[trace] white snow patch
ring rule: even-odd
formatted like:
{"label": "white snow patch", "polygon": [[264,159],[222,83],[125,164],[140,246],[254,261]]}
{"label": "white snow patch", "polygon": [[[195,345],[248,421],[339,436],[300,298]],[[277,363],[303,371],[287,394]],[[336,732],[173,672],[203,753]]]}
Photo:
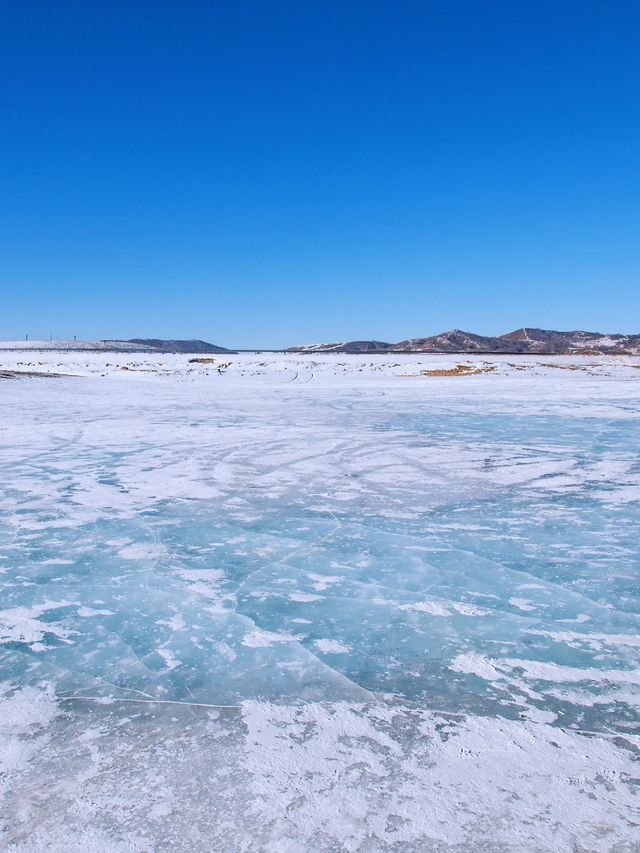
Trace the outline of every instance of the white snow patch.
{"label": "white snow patch", "polygon": [[319,639],[315,641],[315,645],[321,652],[329,654],[346,654],[351,651],[351,647],[336,640],[328,639]]}

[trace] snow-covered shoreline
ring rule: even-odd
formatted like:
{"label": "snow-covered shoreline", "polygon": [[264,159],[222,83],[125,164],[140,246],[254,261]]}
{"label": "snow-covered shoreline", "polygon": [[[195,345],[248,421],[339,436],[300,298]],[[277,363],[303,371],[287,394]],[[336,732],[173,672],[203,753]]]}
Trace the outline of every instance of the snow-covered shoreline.
{"label": "snow-covered shoreline", "polygon": [[[361,355],[336,353],[318,354],[248,352],[236,354],[109,352],[27,349],[17,345],[0,350],[0,370],[38,371],[74,375],[119,375],[130,370],[139,378],[170,375],[195,377],[223,371],[237,377],[259,377],[264,379],[302,381],[352,378],[360,382],[370,379],[419,377],[422,371],[447,370],[463,364],[477,370],[483,369],[495,377],[516,376],[525,372],[527,377],[544,375],[557,379],[569,370],[579,378],[585,375],[618,378],[640,378],[634,371],[640,367],[640,356],[604,355],[484,355],[399,353],[376,355]],[[454,378],[479,378],[479,373],[471,376]]]}

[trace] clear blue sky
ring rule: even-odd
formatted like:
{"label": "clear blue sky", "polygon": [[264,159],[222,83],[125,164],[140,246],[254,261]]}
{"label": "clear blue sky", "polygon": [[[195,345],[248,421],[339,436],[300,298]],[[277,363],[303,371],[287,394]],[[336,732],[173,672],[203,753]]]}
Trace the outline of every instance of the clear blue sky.
{"label": "clear blue sky", "polygon": [[19,0],[1,3],[0,22],[0,338],[47,336],[97,338],[116,336],[200,337],[231,346],[275,347],[302,342],[370,337],[393,341],[458,327],[492,335],[524,325],[640,332],[640,4],[636,0],[460,1],[242,0],[125,0]]}

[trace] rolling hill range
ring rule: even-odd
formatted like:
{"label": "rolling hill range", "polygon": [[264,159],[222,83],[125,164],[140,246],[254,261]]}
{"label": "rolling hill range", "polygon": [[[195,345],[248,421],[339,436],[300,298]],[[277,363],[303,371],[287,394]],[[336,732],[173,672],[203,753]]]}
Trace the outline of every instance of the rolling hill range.
{"label": "rolling hill range", "polygon": [[293,347],[287,351],[302,353],[306,352],[313,353],[333,352],[340,353],[414,353],[418,352],[433,353],[575,354],[617,354],[640,355],[640,334],[606,334],[582,331],[557,331],[532,328],[523,328],[497,337],[484,336],[456,329],[429,337],[404,340],[394,344],[371,340],[309,345]]}

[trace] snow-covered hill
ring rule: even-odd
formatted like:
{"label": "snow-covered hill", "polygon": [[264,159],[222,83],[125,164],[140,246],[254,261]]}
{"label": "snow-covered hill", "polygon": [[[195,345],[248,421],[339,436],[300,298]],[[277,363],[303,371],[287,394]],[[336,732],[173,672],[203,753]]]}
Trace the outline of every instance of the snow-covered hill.
{"label": "snow-covered hill", "polygon": [[394,344],[389,344],[377,341],[353,341],[345,343],[315,344],[290,348],[292,352],[336,352],[351,353],[384,352],[467,353],[595,354],[599,353],[640,354],[640,334],[606,334],[582,331],[557,331],[532,328],[522,328],[500,336],[490,337],[455,329],[429,337],[404,340]]}

